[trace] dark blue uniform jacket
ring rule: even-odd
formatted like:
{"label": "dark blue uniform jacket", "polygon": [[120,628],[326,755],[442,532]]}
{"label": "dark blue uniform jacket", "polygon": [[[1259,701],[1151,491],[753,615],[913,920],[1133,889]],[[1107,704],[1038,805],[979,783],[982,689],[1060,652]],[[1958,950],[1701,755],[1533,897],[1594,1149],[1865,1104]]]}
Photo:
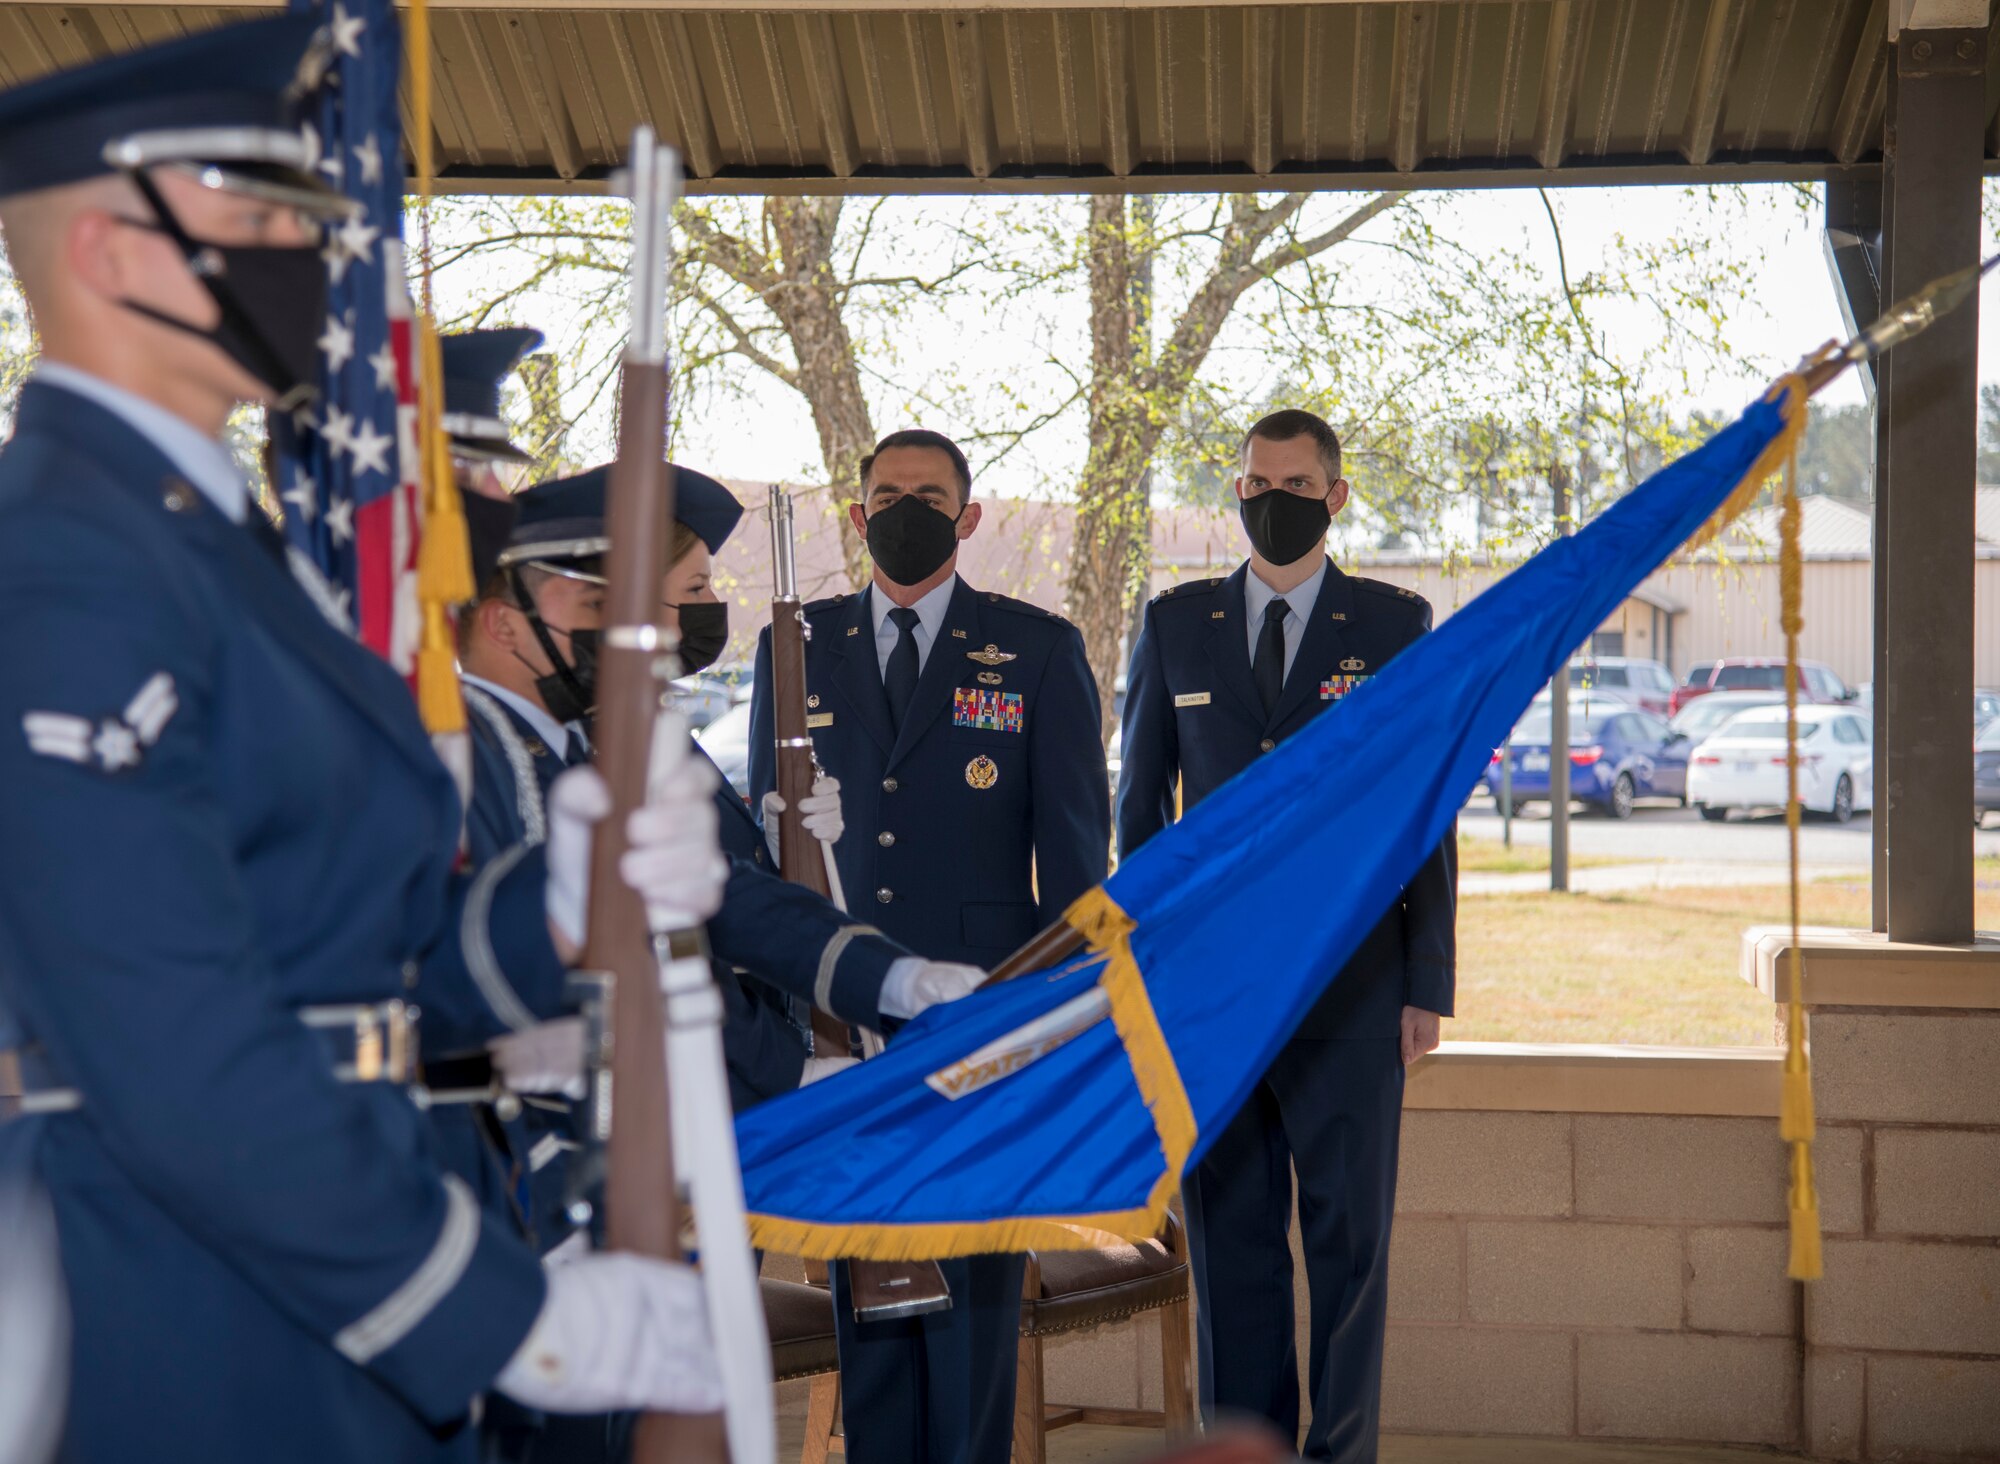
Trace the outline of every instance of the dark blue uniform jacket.
{"label": "dark blue uniform jacket", "polygon": [[281,562],[180,479],[168,458],[111,413],[63,389],[30,384],[0,474],[0,994],[32,1084],[77,1089],[79,1109],[0,1124],[0,1160],[29,1164],[53,1200],[76,1325],[66,1459],[122,1461],[193,1451],[208,1459],[430,1460],[524,1337],[544,1295],[535,1256],[434,1163],[422,1115],[400,1085],[336,1082],[327,1043],[294,1015],[304,1005],[378,1002],[468,982],[467,949],[476,946],[525,986],[561,978],[546,930],[539,855],[524,856],[473,901],[470,881],[454,874],[460,803],[399,676],[315,609]]}
{"label": "dark blue uniform jacket", "polygon": [[[1064,619],[1032,605],[970,588],[960,579],[922,671],[905,724],[892,735],[867,594],[841,595],[807,604],[809,721],[820,763],[841,780],[846,834],[835,847],[840,874],[851,910],[928,958],[994,966],[1106,876],[1110,801],[1097,729],[1100,706],[1078,631]],[[751,784],[757,799],[775,785],[775,755],[768,630],[759,640],[751,733]]]}
{"label": "dark blue uniform jacket", "polygon": [[[1185,583],[1151,600],[1129,666],[1116,816],[1120,851],[1127,856],[1174,820],[1177,783],[1186,808],[1194,806],[1261,755],[1335,705],[1357,677],[1372,676],[1431,626],[1429,603],[1397,587],[1344,574],[1331,563],[1306,621],[1306,631],[1272,714],[1266,717],[1253,681],[1245,620],[1245,565],[1226,578]],[[1295,1035],[1305,1038],[1365,1038],[1396,1034],[1404,1004],[1451,1015],[1454,983],[1454,892],[1448,845],[1429,858],[1392,909],[1385,913]],[[1340,890],[1338,867],[1326,870],[1330,898]],[[1341,770],[1328,767],[1324,776],[1337,783]]]}

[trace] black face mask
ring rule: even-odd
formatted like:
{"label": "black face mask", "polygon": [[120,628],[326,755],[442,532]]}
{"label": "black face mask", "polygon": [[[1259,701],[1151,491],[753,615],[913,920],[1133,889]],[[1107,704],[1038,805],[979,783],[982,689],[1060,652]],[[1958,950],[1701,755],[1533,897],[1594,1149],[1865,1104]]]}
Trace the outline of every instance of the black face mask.
{"label": "black face mask", "polygon": [[866,543],[875,564],[890,581],[905,586],[919,584],[943,567],[957,549],[955,527],[964,510],[952,516],[908,494],[866,519]]}
{"label": "black face mask", "polygon": [[1305,497],[1280,489],[1272,489],[1240,501],[1239,513],[1247,534],[1258,555],[1274,566],[1290,565],[1313,551],[1330,529],[1331,513],[1326,499]]}
{"label": "black face mask", "polygon": [[128,225],[165,234],[178,245],[191,271],[218,306],[219,320],[213,327],[198,326],[130,299],[119,302],[138,314],[209,341],[277,394],[276,408],[289,411],[311,398],[316,388],[319,338],[324,328],[327,267],[316,245],[277,247],[216,244],[190,237],[144,173],[130,175],[158,218],[157,224],[121,219]]}
{"label": "black face mask", "polygon": [[461,501],[467,522],[470,556],[475,592],[482,590],[493,573],[500,554],[506,546],[518,517],[519,507],[512,497],[494,498],[468,490],[461,490]]}
{"label": "black face mask", "polygon": [[569,641],[570,655],[567,659],[557,649],[552,632],[558,629],[546,625],[517,567],[509,572],[516,605],[528,620],[539,645],[554,669],[537,677],[536,691],[551,716],[561,723],[588,722],[595,712],[600,632],[594,628],[559,631]]}
{"label": "black face mask", "polygon": [[679,623],[679,658],[682,674],[691,675],[715,663],[726,646],[729,638],[727,602],[699,602],[676,606]]}

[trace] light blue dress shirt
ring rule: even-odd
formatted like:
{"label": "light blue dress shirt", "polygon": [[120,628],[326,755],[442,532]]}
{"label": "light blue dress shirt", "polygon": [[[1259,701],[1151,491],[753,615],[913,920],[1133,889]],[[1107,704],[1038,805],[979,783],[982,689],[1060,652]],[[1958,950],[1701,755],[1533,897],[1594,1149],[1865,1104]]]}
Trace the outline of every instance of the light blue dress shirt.
{"label": "light blue dress shirt", "polygon": [[[924,668],[931,647],[941,630],[956,582],[955,572],[914,604],[920,623],[911,631],[917,647],[919,673]],[[888,617],[894,605],[877,586],[871,585],[868,591],[879,669],[885,677],[888,660],[899,638],[898,626]]]}
{"label": "light blue dress shirt", "polygon": [[[1306,629],[1306,618],[1316,601],[1324,582],[1329,562],[1323,555],[1312,576],[1282,595],[1288,611],[1283,621],[1285,642],[1284,681],[1288,680]],[[1262,632],[1267,606],[1280,595],[1260,578],[1253,565],[1245,577],[1245,588],[1248,656],[1254,667],[1257,644]]]}

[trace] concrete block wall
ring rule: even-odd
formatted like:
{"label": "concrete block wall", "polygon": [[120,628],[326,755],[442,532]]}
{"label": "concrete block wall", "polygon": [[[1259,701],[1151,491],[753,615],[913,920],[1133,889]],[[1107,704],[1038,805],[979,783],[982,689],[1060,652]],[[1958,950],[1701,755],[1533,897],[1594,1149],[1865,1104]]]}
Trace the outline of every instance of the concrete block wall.
{"label": "concrete block wall", "polygon": [[1799,1287],[1785,1279],[1784,1153],[1770,1119],[1758,1117],[1531,1112],[1411,1111],[1405,1114],[1383,1403],[1384,1428],[1402,1432],[1788,1445],[1800,1439],[1802,1414]]}
{"label": "concrete block wall", "polygon": [[1806,1437],[1815,1455],[1839,1460],[2000,1460],[2000,1010],[1815,1005],[1810,1019],[1820,1128],[1826,1150],[1819,1162],[1819,1187],[1854,1197],[1857,1210],[1826,1243],[1824,1279],[1808,1289],[1803,1314]]}

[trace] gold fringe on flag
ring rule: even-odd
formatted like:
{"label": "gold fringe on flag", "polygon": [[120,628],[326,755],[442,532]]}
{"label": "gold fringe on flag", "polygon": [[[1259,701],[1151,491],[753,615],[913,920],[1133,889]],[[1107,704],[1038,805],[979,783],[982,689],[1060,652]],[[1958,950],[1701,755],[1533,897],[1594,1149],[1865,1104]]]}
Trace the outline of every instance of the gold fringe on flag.
{"label": "gold fringe on flag", "polygon": [[426,729],[434,734],[463,733],[467,721],[457,675],[453,610],[474,597],[466,522],[441,422],[443,382],[440,345],[430,310],[431,301],[428,211],[434,174],[431,113],[431,46],[427,0],[413,0],[409,10],[407,59],[417,168],[418,209],[427,238],[422,257],[422,308],[417,312],[413,334],[418,400],[417,438],[423,517],[418,556],[417,592],[421,617],[416,679],[419,707]]}

